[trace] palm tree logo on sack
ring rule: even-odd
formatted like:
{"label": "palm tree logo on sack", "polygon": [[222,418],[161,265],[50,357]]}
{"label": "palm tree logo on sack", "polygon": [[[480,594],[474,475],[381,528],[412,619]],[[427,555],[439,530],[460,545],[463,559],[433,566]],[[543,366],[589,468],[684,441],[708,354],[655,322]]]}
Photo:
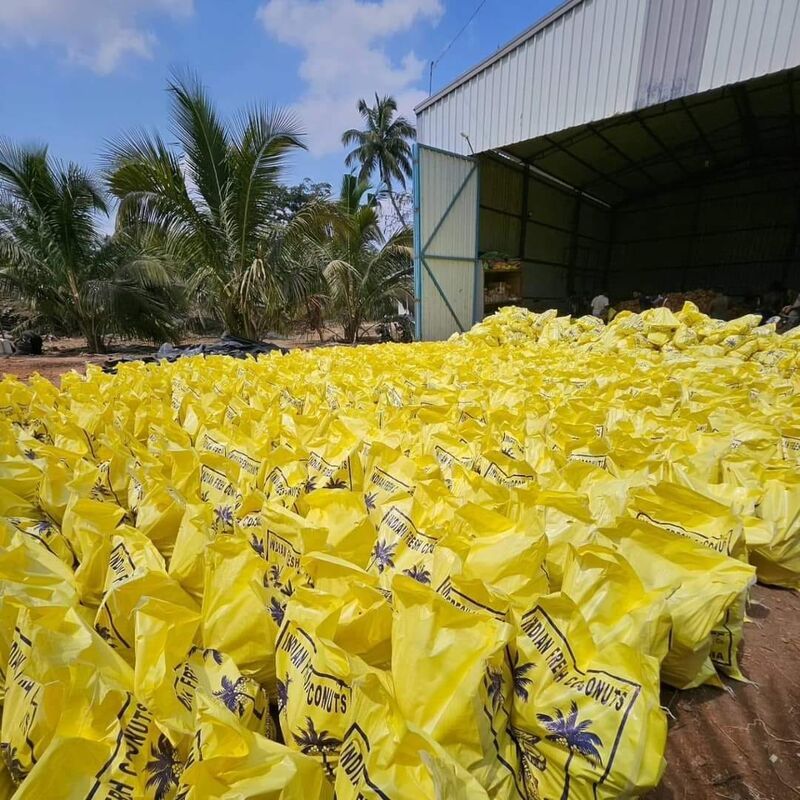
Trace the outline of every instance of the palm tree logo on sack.
{"label": "palm tree logo on sack", "polygon": [[376,565],[379,573],[383,573],[386,569],[395,568],[394,558],[397,548],[397,544],[392,544],[384,540],[378,540],[375,545],[372,552],[372,563]]}
{"label": "palm tree logo on sack", "polygon": [[603,743],[600,737],[588,729],[594,722],[590,720],[578,721],[579,715],[577,704],[572,700],[569,715],[565,717],[561,709],[556,708],[554,717],[544,714],[537,714],[538,719],[548,732],[545,738],[568,750],[568,756],[564,766],[564,786],[560,800],[568,800],[570,787],[570,774],[569,770],[572,760],[576,754],[580,755],[589,762],[592,766],[597,767],[603,763],[598,747],[603,747]]}
{"label": "palm tree logo on sack", "polygon": [[328,762],[328,754],[337,753],[342,743],[339,739],[329,734],[327,730],[317,731],[312,718],[306,717],[306,728],[293,733],[292,735],[301,752],[308,755],[321,757],[325,772],[331,781],[335,779],[334,767]]}
{"label": "palm tree logo on sack", "polygon": [[220,689],[212,694],[221,701],[229,710],[240,717],[244,716],[248,704],[247,701],[254,702],[255,698],[247,692],[248,684],[248,680],[243,677],[238,677],[235,681],[231,681],[227,676],[222,676]]}
{"label": "palm tree logo on sack", "polygon": [[145,788],[154,790],[154,800],[165,800],[170,794],[173,787],[177,787],[183,767],[178,758],[177,752],[172,744],[164,735],[160,734],[157,744],[151,744],[151,760],[146,763],[145,770],[148,775]]}

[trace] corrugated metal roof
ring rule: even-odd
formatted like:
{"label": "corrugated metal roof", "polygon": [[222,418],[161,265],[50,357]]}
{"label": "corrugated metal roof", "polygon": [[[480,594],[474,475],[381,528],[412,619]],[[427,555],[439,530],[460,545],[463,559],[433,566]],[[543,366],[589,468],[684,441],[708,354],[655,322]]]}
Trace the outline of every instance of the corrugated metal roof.
{"label": "corrugated metal roof", "polygon": [[466,134],[475,152],[499,148],[644,107],[800,65],[800,2],[796,0],[570,0],[492,57],[417,108],[419,142],[455,153],[468,154],[469,146],[461,134]]}

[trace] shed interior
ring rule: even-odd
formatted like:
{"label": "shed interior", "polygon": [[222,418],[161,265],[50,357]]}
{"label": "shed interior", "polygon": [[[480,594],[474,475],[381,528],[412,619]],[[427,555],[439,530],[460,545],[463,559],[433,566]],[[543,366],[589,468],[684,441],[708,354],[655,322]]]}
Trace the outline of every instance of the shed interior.
{"label": "shed interior", "polygon": [[511,262],[500,272],[483,271],[485,314],[505,303],[521,303],[531,308],[566,307],[569,296],[591,296],[604,287],[614,300],[629,298],[635,289],[647,294],[715,287],[740,298],[757,297],[776,281],[788,288],[800,288],[800,69],[792,69],[511,145],[499,152],[480,154],[479,254]]}

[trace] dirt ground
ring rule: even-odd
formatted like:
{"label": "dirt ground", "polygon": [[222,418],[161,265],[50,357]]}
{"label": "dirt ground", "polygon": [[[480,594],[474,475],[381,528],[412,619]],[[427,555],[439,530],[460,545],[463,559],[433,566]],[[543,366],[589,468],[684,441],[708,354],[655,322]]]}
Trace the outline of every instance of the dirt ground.
{"label": "dirt ground", "polygon": [[751,621],[745,625],[742,670],[752,683],[725,682],[729,691],[707,687],[681,692],[666,688],[662,692],[662,703],[675,718],[670,720],[666,753],[667,769],[660,788],[646,796],[650,800],[789,800],[800,795],[800,593],[756,585],[749,610]]}
{"label": "dirt ground", "polygon": [[[661,785],[646,800],[789,800],[800,797],[800,593],[759,586],[754,589],[745,632],[741,665],[751,684],[726,681],[726,690],[704,687],[688,691],[662,689],[662,703],[670,713],[666,754],[667,768]],[[112,355],[151,352],[155,348],[133,344],[109,355],[91,356],[82,351],[79,340],[63,340],[48,345],[40,357],[0,357],[0,373],[12,373],[23,379],[37,372],[57,383],[62,374],[71,370],[84,371],[86,363],[102,363]],[[308,337],[274,342],[284,347],[308,347],[318,344]]]}
{"label": "dirt ground", "polygon": [[[0,377],[5,373],[14,375],[24,380],[37,373],[58,384],[62,374],[72,371],[84,372],[87,364],[101,365],[110,359],[125,356],[151,354],[156,352],[158,348],[146,343],[137,341],[123,342],[110,346],[108,353],[100,355],[87,353],[84,340],[76,338],[61,338],[44,342],[43,353],[39,356],[8,356],[0,355]],[[325,339],[321,342],[316,333],[304,334],[285,338],[265,339],[265,341],[289,349],[336,345],[337,330],[327,328],[324,333]],[[190,346],[203,343],[212,343],[218,341],[217,337],[190,336],[182,340],[180,346]],[[372,343],[374,337],[365,340]]]}

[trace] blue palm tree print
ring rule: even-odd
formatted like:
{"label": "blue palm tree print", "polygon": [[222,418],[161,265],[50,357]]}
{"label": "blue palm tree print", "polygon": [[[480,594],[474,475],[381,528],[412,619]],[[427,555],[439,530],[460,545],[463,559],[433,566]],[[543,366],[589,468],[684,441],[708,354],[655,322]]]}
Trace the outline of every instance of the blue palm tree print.
{"label": "blue palm tree print", "polygon": [[269,608],[269,613],[276,625],[280,627],[283,623],[286,608],[286,604],[281,604],[274,596],[271,600]]}
{"label": "blue palm tree print", "polygon": [[251,534],[250,544],[252,548],[257,554],[263,558],[265,558],[265,546],[263,541],[254,533]]}
{"label": "blue palm tree print", "polygon": [[145,771],[148,775],[146,789],[154,789],[153,800],[166,800],[173,786],[177,787],[182,768],[176,757],[176,751],[171,743],[164,735],[160,734],[157,744],[152,744],[150,749],[152,758],[145,766]]}
{"label": "blue palm tree print", "polygon": [[364,498],[365,506],[368,511],[373,511],[376,507],[377,497],[377,493],[371,492],[365,494]]}
{"label": "blue palm tree print", "polygon": [[215,520],[218,525],[225,527],[233,527],[233,509],[229,506],[218,506],[214,508]]}
{"label": "blue palm tree print", "polygon": [[529,698],[528,687],[532,686],[532,680],[526,675],[535,665],[531,662],[520,663],[519,653],[515,653],[514,660],[512,666],[512,679],[514,694],[522,701],[527,702]]}
{"label": "blue palm tree print", "polygon": [[493,713],[495,713],[505,704],[505,696],[503,690],[504,685],[502,673],[500,670],[490,666],[487,669],[484,680],[487,689],[487,693],[492,706]]}
{"label": "blue palm tree print", "polygon": [[372,558],[378,569],[378,573],[382,573],[388,568],[394,568],[394,563],[393,559],[396,551],[396,544],[391,544],[383,540],[378,540],[372,552]]}
{"label": "blue palm tree print", "polygon": [[291,679],[287,676],[285,683],[279,679],[277,681],[277,706],[279,714],[285,712],[288,701],[288,692]]}
{"label": "blue palm tree print", "polygon": [[232,712],[241,717],[245,712],[245,700],[253,700],[254,698],[246,692],[247,680],[243,677],[239,677],[233,682],[226,676],[221,677],[221,687],[219,691],[213,691],[214,696],[221,700],[224,705]]}
{"label": "blue palm tree print", "polygon": [[202,653],[204,660],[211,657],[214,662],[218,665],[222,665],[223,661],[223,657],[222,653],[218,650],[213,648],[207,648],[202,651]]}
{"label": "blue palm tree print", "polygon": [[589,730],[593,720],[578,721],[579,714],[577,704],[573,701],[570,709],[570,713],[566,718],[560,708],[556,708],[554,717],[544,714],[536,714],[539,720],[548,732],[545,738],[568,750],[568,756],[564,766],[565,782],[560,800],[569,800],[570,777],[569,768],[573,758],[576,753],[582,756],[594,766],[602,765],[602,760],[598,747],[604,746],[601,738]]}
{"label": "blue palm tree print", "polygon": [[403,573],[421,584],[428,585],[431,583],[431,576],[429,570],[422,564],[415,564],[410,568],[403,570]]}
{"label": "blue palm tree print", "polygon": [[266,576],[265,577],[265,586],[273,585],[277,588],[281,588],[281,568],[276,564],[272,564],[269,568]]}

